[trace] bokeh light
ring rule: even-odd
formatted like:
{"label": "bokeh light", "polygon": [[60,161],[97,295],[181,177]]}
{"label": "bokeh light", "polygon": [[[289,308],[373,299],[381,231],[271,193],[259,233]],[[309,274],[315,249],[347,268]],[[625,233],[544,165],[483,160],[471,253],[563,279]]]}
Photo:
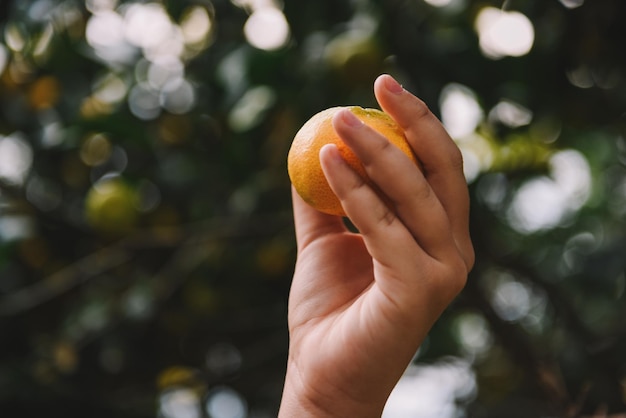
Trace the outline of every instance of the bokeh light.
{"label": "bokeh light", "polygon": [[32,147],[21,133],[16,133],[5,137],[0,136],[0,179],[2,179],[10,184],[18,185],[22,185],[26,179],[32,165],[34,157]]}
{"label": "bokeh light", "polygon": [[206,8],[199,6],[193,6],[185,11],[180,26],[185,43],[189,45],[200,45],[207,41],[213,28],[213,23],[209,14]]}
{"label": "bokeh light", "polygon": [[253,11],[244,25],[244,33],[246,38],[251,45],[257,48],[270,51],[279,49],[286,45],[290,37],[290,30],[289,25],[282,11],[274,7],[262,7]]}
{"label": "bokeh light", "polygon": [[509,276],[501,277],[493,293],[492,305],[500,317],[507,321],[518,321],[529,314],[531,307],[531,293],[527,286],[521,282],[517,281]]}
{"label": "bokeh light", "polygon": [[478,357],[488,352],[493,343],[493,336],[484,317],[476,312],[467,312],[458,316],[455,321],[455,325],[456,337],[465,354],[472,358]]}
{"label": "bokeh light", "polygon": [[191,389],[187,388],[177,388],[166,391],[160,395],[159,404],[159,416],[163,418],[202,418],[200,399],[197,393]]}
{"label": "bokeh light", "polygon": [[454,418],[462,416],[461,404],[468,401],[476,394],[477,386],[475,377],[470,364],[466,361],[458,358],[451,358],[442,360],[431,365],[413,365],[409,366],[389,397],[382,415],[383,418]]}
{"label": "bokeh light", "polygon": [[159,103],[162,108],[170,113],[178,115],[187,113],[194,107],[196,98],[195,97],[195,88],[190,82],[184,79],[175,79],[166,83],[160,91]]}
{"label": "bokeh light", "polygon": [[449,5],[453,0],[424,0],[426,3],[432,6],[439,7],[444,7]]}
{"label": "bokeh light", "polygon": [[497,121],[508,127],[515,128],[527,125],[531,123],[533,115],[532,111],[521,105],[520,104],[510,100],[501,100],[497,105],[493,107],[489,113],[489,120],[493,122]]}
{"label": "bokeh light", "polygon": [[159,93],[156,91],[149,85],[145,83],[141,83],[134,86],[130,91],[128,99],[131,112],[140,119],[145,120],[149,120],[157,118],[161,114],[160,99]]}
{"label": "bokeh light", "polygon": [[116,2],[91,2],[89,9],[93,14],[87,21],[85,37],[96,56],[114,69],[122,65],[135,65],[137,80],[136,85],[131,85],[113,72],[102,77],[94,88],[93,98],[99,102],[85,102],[90,106],[85,108],[85,114],[108,113],[112,108],[97,104],[114,105],[127,96],[130,110],[138,118],[144,120],[152,120],[160,116],[163,110],[176,114],[184,114],[193,109],[196,99],[195,86],[185,78],[185,60],[208,46],[212,25],[211,18],[206,8],[199,6],[190,7],[184,11],[180,26],[173,22],[163,5],[155,2],[123,4],[116,8]]}
{"label": "bokeh light", "polygon": [[85,0],[85,5],[88,11],[95,14],[100,12],[112,10],[117,6],[119,0]]}
{"label": "bokeh light", "polygon": [[245,131],[253,127],[261,121],[265,111],[269,109],[275,102],[276,98],[275,92],[267,86],[257,86],[248,90],[234,106],[229,115],[229,123],[232,129],[238,132]]}
{"label": "bokeh light", "polygon": [[158,3],[131,3],[123,9],[124,15],[123,34],[128,42],[140,48],[147,50],[154,48],[168,41],[173,36],[174,28],[169,16],[162,5]]}
{"label": "bokeh light", "polygon": [[4,29],[4,39],[6,46],[10,49],[15,52],[21,52],[25,46],[27,41],[26,35],[21,27],[16,24],[8,24]]}
{"label": "bokeh light", "polygon": [[554,154],[550,160],[550,177],[543,176],[530,180],[523,184],[515,194],[508,212],[508,218],[512,226],[522,233],[529,233],[552,228],[558,225],[570,215],[574,214],[585,204],[591,193],[592,180],[589,164],[583,155],[575,150],[565,150]]}
{"label": "bokeh light", "polygon": [[222,386],[213,389],[208,395],[205,404],[205,408],[210,417],[215,418],[245,418],[247,415],[247,403],[243,397],[238,392],[231,388],[226,386]]}
{"label": "bokeh light", "polygon": [[465,86],[458,84],[448,84],[442,90],[440,96],[440,104],[442,121],[448,132],[455,139],[463,137],[472,134],[484,116],[483,111],[477,100],[476,95],[472,90]]}
{"label": "bokeh light", "polygon": [[478,14],[475,21],[475,27],[478,33],[480,48],[484,55],[492,59],[498,59],[508,56],[519,57],[527,54],[531,49],[534,42],[534,28],[531,21],[522,13],[514,11],[506,11],[492,7],[485,7]]}
{"label": "bokeh light", "polygon": [[128,86],[126,81],[120,77],[112,73],[108,73],[94,82],[93,89],[93,97],[102,102],[108,104],[114,104],[118,103],[124,99],[128,91]]}
{"label": "bokeh light", "polygon": [[95,55],[105,63],[114,67],[120,64],[127,64],[133,62],[135,55],[135,50],[131,45],[127,43],[124,37],[124,20],[122,16],[113,10],[105,10],[98,12],[89,18],[86,25],[85,32],[85,37],[88,44],[93,48]]}
{"label": "bokeh light", "polygon": [[9,58],[9,54],[5,46],[1,43],[0,44],[0,77],[2,74],[7,64]]}
{"label": "bokeh light", "polygon": [[17,241],[32,236],[35,231],[35,226],[32,219],[30,217],[21,215],[10,215],[4,214],[0,219],[0,242],[8,242]]}
{"label": "bokeh light", "polygon": [[565,6],[566,8],[571,9],[577,8],[583,6],[585,0],[559,0],[561,4]]}
{"label": "bokeh light", "polygon": [[482,173],[492,168],[497,152],[496,146],[487,138],[479,134],[473,134],[457,139],[457,144],[463,156],[464,166],[464,174],[467,181],[471,183]]}

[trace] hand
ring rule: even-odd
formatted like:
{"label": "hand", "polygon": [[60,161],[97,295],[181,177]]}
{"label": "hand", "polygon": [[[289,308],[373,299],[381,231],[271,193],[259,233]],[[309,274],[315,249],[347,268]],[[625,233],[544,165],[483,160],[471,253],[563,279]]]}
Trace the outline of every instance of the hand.
{"label": "hand", "polygon": [[370,178],[392,203],[386,205],[378,194],[347,166],[334,145],[327,145],[320,151],[320,159],[327,179],[359,234],[348,232],[341,218],[320,213],[309,206],[293,191],[293,202],[298,254],[289,302],[290,349],[280,417],[379,417],[390,393],[435,321],[463,287],[475,259],[468,231],[469,201],[467,187],[463,174],[461,153],[438,120],[419,99],[407,92],[390,76],[382,75],[374,83],[374,92],[380,105],[401,127],[422,166],[423,172],[385,138],[362,123],[346,110],[339,112],[333,120],[333,126],[342,139],[362,161]]}

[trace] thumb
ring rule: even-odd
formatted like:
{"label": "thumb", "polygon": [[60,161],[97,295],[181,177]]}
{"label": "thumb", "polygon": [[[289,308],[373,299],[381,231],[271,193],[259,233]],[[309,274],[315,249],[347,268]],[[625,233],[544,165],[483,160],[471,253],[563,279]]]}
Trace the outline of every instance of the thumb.
{"label": "thumb", "polygon": [[292,197],[296,238],[298,249],[301,250],[309,244],[319,238],[325,235],[344,232],[347,230],[341,217],[325,214],[315,209],[305,202],[298,194],[292,185]]}

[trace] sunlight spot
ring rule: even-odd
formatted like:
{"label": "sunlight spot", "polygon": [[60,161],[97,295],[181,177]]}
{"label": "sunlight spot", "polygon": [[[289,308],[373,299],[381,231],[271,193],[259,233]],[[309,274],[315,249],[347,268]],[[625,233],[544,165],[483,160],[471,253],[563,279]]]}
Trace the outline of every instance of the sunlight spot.
{"label": "sunlight spot", "polygon": [[489,119],[493,121],[497,121],[512,128],[528,125],[532,120],[533,115],[530,110],[519,104],[509,100],[501,100],[489,113]]}
{"label": "sunlight spot", "polygon": [[545,323],[546,317],[547,299],[544,292],[530,283],[517,277],[512,272],[495,269],[487,272],[483,277],[482,282],[488,292],[491,304],[497,315],[505,321],[518,323],[530,332],[540,332]]}
{"label": "sunlight spot", "polygon": [[444,7],[449,5],[452,1],[453,0],[424,0],[426,3],[436,7]]}
{"label": "sunlight spot", "polygon": [[248,42],[255,47],[264,50],[276,50],[281,48],[288,42],[290,35],[290,30],[289,25],[282,11],[274,7],[264,7],[256,10],[250,15],[244,26],[244,33]]}
{"label": "sunlight spot", "polygon": [[39,22],[43,22],[50,19],[51,15],[55,12],[55,9],[58,5],[51,0],[37,0],[31,4],[28,10],[28,17],[33,20]]}
{"label": "sunlight spot", "polygon": [[43,148],[49,148],[57,146],[63,143],[66,138],[63,125],[59,114],[54,109],[50,108],[42,111],[38,114],[38,119],[41,125],[41,133],[40,142]]}
{"label": "sunlight spot", "polygon": [[198,44],[204,42],[210,34],[212,27],[212,23],[209,14],[205,8],[200,6],[195,6],[186,11],[180,25],[183,37],[186,44]]}
{"label": "sunlight spot", "polygon": [[266,7],[278,7],[278,3],[277,0],[231,0],[231,3],[238,7],[249,10],[255,10]]}
{"label": "sunlight spot", "polygon": [[492,166],[495,158],[495,154],[493,144],[485,137],[477,133],[471,133],[471,134],[455,139],[458,146],[463,156],[464,166],[464,174],[468,183],[473,182],[479,174],[490,169]]}
{"label": "sunlight spot", "polygon": [[524,232],[533,232],[554,227],[560,222],[568,208],[567,207],[566,197],[558,187],[554,181],[546,177],[542,177],[526,182],[516,193],[508,214],[512,226],[519,231]]}
{"label": "sunlight spot", "polygon": [[106,63],[112,65],[119,63],[127,63],[131,62],[135,59],[136,49],[131,45],[127,43],[123,35],[124,27],[124,21],[121,15],[114,11],[105,9],[91,16],[87,22],[85,30],[85,38],[87,42],[93,49],[96,56]]}
{"label": "sunlight spot", "polygon": [[21,134],[16,134],[5,137],[0,136],[0,178],[4,179],[7,183],[14,185],[22,185],[26,179],[33,163],[33,151],[30,145]]}
{"label": "sunlight spot", "polygon": [[48,51],[54,36],[54,28],[52,24],[48,23],[45,27],[43,31],[36,42],[33,52],[33,56],[39,59],[45,56]]}
{"label": "sunlight spot", "polygon": [[143,52],[145,57],[149,60],[154,61],[164,56],[169,57],[178,57],[182,56],[185,50],[185,45],[182,31],[180,27],[173,25],[167,40],[166,40],[156,45],[150,47],[144,48]]}
{"label": "sunlight spot", "polygon": [[166,110],[173,114],[183,114],[189,112],[195,104],[195,91],[191,83],[183,79],[169,81],[161,90],[159,101],[160,105]]}
{"label": "sunlight spot", "polygon": [[429,365],[410,365],[407,369],[390,395],[383,411],[382,418],[452,418],[462,416],[462,403],[469,401],[476,395],[477,388],[476,379],[469,362],[460,359],[452,358]]}
{"label": "sunlight spot", "polygon": [[112,149],[112,144],[106,135],[99,133],[89,136],[83,143],[80,149],[80,158],[87,166],[97,166],[107,161],[111,155]]}
{"label": "sunlight spot", "polygon": [[486,353],[493,343],[493,337],[485,319],[482,315],[471,313],[465,313],[460,315],[456,318],[455,325],[457,339],[463,350],[468,354],[473,357]]}
{"label": "sunlight spot", "polygon": [[33,221],[30,217],[19,215],[4,215],[0,217],[0,242],[6,242],[19,240],[33,236],[35,229]]}
{"label": "sunlight spot", "polygon": [[552,156],[549,163],[550,169],[550,177],[544,176],[528,181],[519,188],[514,196],[507,214],[510,224],[517,230],[524,233],[529,233],[552,228],[557,226],[569,216],[575,213],[585,204],[591,193],[592,180],[589,164],[583,155],[574,150],[565,150],[557,153]]}
{"label": "sunlight spot", "polygon": [[22,51],[25,46],[27,41],[23,32],[16,24],[11,23],[6,26],[4,32],[4,39],[7,46],[12,50],[18,52]]}
{"label": "sunlight spot", "polygon": [[568,239],[563,248],[562,258],[565,266],[569,272],[573,272],[577,271],[581,264],[585,262],[585,256],[595,251],[599,246],[599,240],[595,235],[588,231],[584,231],[575,235],[569,239]]}
{"label": "sunlight spot", "polygon": [[459,84],[452,83],[445,86],[442,91],[440,97],[440,104],[442,121],[451,136],[456,139],[472,134],[483,118],[483,111],[478,102],[475,93],[467,87]]}
{"label": "sunlight spot", "polygon": [[523,284],[515,280],[511,277],[507,277],[499,282],[494,290],[492,301],[493,306],[499,316],[506,321],[518,321],[527,315],[530,310],[531,295],[529,289]]}
{"label": "sunlight spot", "polygon": [[167,55],[158,58],[149,64],[147,72],[147,80],[151,87],[157,90],[161,89],[166,85],[172,82],[179,82],[183,79],[185,70],[184,65],[180,59],[176,57]]}
{"label": "sunlight spot", "polygon": [[122,79],[112,73],[110,73],[105,76],[97,80],[94,84],[94,97],[100,101],[105,103],[112,104],[117,103],[123,100],[128,90],[128,87]]}
{"label": "sunlight spot", "polygon": [[144,4],[134,3],[127,7],[124,14],[124,34],[129,42],[134,45],[143,48],[147,48],[154,47],[168,40],[172,32],[172,24],[169,16],[161,4],[153,3],[148,3]]}
{"label": "sunlight spot", "polygon": [[534,42],[534,29],[532,23],[524,14],[514,11],[508,12],[492,7],[485,7],[479,13],[475,22],[475,27],[479,36],[479,43],[481,50],[486,57],[493,59],[498,59],[508,56],[512,56],[517,57],[525,55],[530,51]]}
{"label": "sunlight spot", "polygon": [[9,58],[9,54],[7,50],[1,42],[0,45],[0,74],[1,76],[5,68]]}
{"label": "sunlight spot", "polygon": [[91,16],[87,23],[85,35],[88,43],[96,49],[101,48],[118,47],[124,42],[123,31],[123,17],[114,11],[107,10]]}
{"label": "sunlight spot", "polygon": [[272,106],[276,100],[276,94],[269,86],[257,86],[247,91],[239,101],[234,106],[229,115],[228,121],[232,129],[238,132],[242,132],[252,128],[259,123],[262,119],[264,112]]}
{"label": "sunlight spot", "polygon": [[152,120],[159,116],[161,112],[159,92],[154,90],[153,88],[145,83],[139,83],[132,88],[129,94],[128,101],[131,112],[140,119],[145,120]]}
{"label": "sunlight spot", "polygon": [[584,0],[559,0],[561,4],[563,4],[566,8],[571,9],[573,9],[581,6],[584,4]]}
{"label": "sunlight spot", "polygon": [[165,418],[201,418],[202,414],[199,396],[192,389],[184,388],[175,389],[166,391],[159,396],[159,416]]}
{"label": "sunlight spot", "polygon": [[228,387],[218,387],[209,394],[206,401],[206,410],[209,416],[213,418],[245,418],[247,415],[247,404],[244,398],[236,391]]}
{"label": "sunlight spot", "polygon": [[148,290],[140,285],[136,285],[130,289],[124,296],[123,301],[123,311],[127,317],[136,320],[144,320],[149,318],[153,312],[153,299]]}
{"label": "sunlight spot", "polygon": [[94,14],[113,10],[117,6],[118,0],[86,0],[85,3],[87,10]]}
{"label": "sunlight spot", "polygon": [[566,76],[571,84],[579,88],[585,89],[590,88],[594,86],[594,82],[592,74],[589,68],[585,66],[581,66],[570,70],[566,72]]}

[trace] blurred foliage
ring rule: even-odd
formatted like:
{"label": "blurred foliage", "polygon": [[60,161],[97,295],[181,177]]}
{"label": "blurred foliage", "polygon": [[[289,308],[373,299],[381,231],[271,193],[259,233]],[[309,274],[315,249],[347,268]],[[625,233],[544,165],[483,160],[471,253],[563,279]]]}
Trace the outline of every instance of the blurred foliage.
{"label": "blurred foliage", "polygon": [[[472,231],[478,260],[465,291],[437,324],[415,361],[425,364],[451,355],[470,361],[478,389],[462,403],[463,415],[481,417],[608,415],[626,411],[626,294],[626,143],[625,139],[626,3],[620,0],[471,1],[335,0],[276,2],[209,0],[134,2],[110,0],[2,0],[0,7],[0,416],[175,416],[170,405],[188,405],[195,417],[194,401],[206,402],[205,415],[218,416],[219,399],[239,402],[252,418],[276,415],[287,353],[286,304],[295,251],[285,159],[294,132],[311,114],[334,105],[376,106],[371,85],[377,74],[388,71],[424,100],[447,125],[474,112],[476,117],[470,131],[454,136],[464,153],[472,199]],[[522,12],[535,28],[532,49],[518,56],[488,56],[475,22],[484,9]]]}

